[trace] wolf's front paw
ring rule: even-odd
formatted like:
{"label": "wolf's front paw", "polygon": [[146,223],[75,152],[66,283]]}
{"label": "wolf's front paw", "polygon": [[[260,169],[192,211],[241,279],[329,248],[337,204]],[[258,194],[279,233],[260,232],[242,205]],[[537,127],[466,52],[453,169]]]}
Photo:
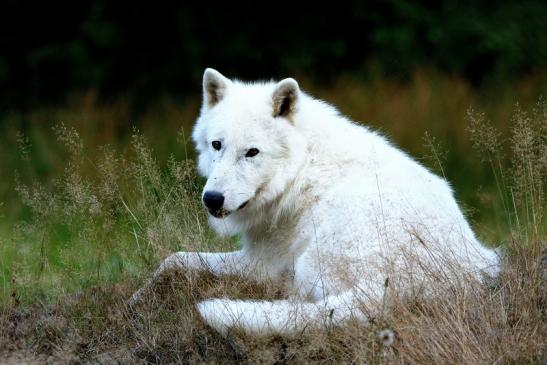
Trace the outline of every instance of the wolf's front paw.
{"label": "wolf's front paw", "polygon": [[224,336],[226,335],[229,328],[233,325],[234,319],[229,307],[230,307],[229,302],[231,301],[220,299],[211,299],[197,303],[197,309],[203,320],[211,327]]}
{"label": "wolf's front paw", "polygon": [[130,307],[134,306],[137,303],[141,300],[142,293],[143,289],[141,287],[140,289],[133,293],[129,299],[127,301],[127,305]]}

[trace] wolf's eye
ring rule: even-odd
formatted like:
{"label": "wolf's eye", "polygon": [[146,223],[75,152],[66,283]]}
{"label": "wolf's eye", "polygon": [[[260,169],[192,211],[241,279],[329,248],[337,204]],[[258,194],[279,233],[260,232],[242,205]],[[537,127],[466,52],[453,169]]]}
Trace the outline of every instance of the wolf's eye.
{"label": "wolf's eye", "polygon": [[252,148],[248,150],[245,156],[246,157],[252,157],[256,156],[259,152],[259,150],[255,148]]}
{"label": "wolf's eye", "polygon": [[222,145],[220,141],[213,141],[212,143],[212,147],[216,150],[220,150]]}

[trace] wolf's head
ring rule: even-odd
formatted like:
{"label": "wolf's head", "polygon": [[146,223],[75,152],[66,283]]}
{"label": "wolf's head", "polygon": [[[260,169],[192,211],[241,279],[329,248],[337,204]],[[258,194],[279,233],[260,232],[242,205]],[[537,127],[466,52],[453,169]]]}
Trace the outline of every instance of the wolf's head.
{"label": "wolf's head", "polygon": [[246,214],[254,214],[265,205],[278,197],[294,177],[303,160],[306,147],[305,141],[295,126],[302,94],[295,79],[285,79],[277,83],[272,82],[247,84],[229,79],[212,69],[206,69],[203,78],[203,105],[193,132],[193,138],[199,155],[198,168],[200,173],[207,178],[202,197],[203,202],[212,217],[218,218],[233,217],[242,217]]}

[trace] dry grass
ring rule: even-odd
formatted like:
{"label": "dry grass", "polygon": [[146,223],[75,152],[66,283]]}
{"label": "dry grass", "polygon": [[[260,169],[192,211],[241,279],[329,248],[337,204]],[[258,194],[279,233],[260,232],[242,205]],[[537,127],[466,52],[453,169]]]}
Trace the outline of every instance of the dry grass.
{"label": "dry grass", "polygon": [[[529,113],[516,109],[509,139],[510,149],[503,149],[503,133],[488,125],[485,115],[469,112],[472,140],[495,174],[504,204],[504,215],[510,229],[504,242],[506,254],[500,277],[486,285],[465,282],[455,283],[447,289],[425,295],[418,293],[397,295],[365,328],[354,322],[343,328],[329,327],[305,330],[297,339],[278,336],[252,338],[234,329],[226,339],[219,336],[200,322],[194,306],[197,300],[214,297],[253,298],[280,298],[284,290],[276,283],[260,285],[234,277],[216,278],[206,275],[171,273],[164,276],[138,306],[129,309],[125,302],[161,258],[174,250],[207,250],[214,238],[206,227],[198,197],[199,187],[192,163],[170,159],[165,168],[160,167],[144,138],[137,131],[133,134],[130,151],[119,153],[112,148],[104,147],[95,159],[89,158],[84,144],[75,130],[61,124],[56,130],[58,140],[67,147],[66,169],[60,178],[45,184],[18,184],[18,192],[34,218],[17,226],[17,242],[35,242],[30,252],[18,251],[18,256],[30,255],[12,266],[9,295],[4,296],[0,314],[0,362],[9,358],[46,359],[51,362],[130,363],[311,363],[537,363],[545,363],[547,337],[547,266],[544,204],[547,116],[545,104],[541,102]],[[426,139],[434,160],[442,169],[443,155],[436,140]],[[214,250],[232,249],[237,242],[215,240]],[[508,170],[499,154],[508,150],[513,163]],[[60,261],[64,268],[53,273],[48,267],[58,265]],[[39,269],[33,272],[24,266],[36,263]],[[20,135],[23,148],[32,142]]]}
{"label": "dry grass", "polygon": [[[351,323],[346,327],[308,330],[296,339],[277,336],[252,338],[233,330],[225,340],[210,330],[200,321],[193,304],[202,298],[224,296],[243,298],[277,298],[281,292],[267,287],[241,281],[237,278],[188,277],[180,274],[166,275],[138,307],[130,309],[124,303],[136,286],[127,283],[94,288],[78,294],[60,298],[55,305],[35,305],[30,308],[6,307],[1,319],[4,331],[0,339],[0,347],[9,351],[21,349],[63,363],[69,360],[85,362],[160,363],[232,362],[255,363],[452,363],[456,364],[499,363],[543,363],[547,336],[545,329],[545,307],[547,298],[538,260],[527,255],[509,261],[496,287],[467,289],[459,287],[434,298],[400,298],[389,310],[366,327]],[[391,343],[388,333],[394,333],[396,339]]]}

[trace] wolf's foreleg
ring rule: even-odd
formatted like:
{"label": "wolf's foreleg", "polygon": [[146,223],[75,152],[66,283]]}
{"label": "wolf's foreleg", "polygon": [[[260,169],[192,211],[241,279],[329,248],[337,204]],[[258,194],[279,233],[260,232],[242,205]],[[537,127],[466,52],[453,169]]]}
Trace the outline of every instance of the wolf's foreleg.
{"label": "wolf's foreleg", "polygon": [[283,334],[288,335],[300,334],[308,327],[313,327],[329,325],[342,325],[353,318],[363,324],[367,324],[368,320],[361,308],[365,306],[361,298],[352,291],[348,291],[337,295],[329,296],[315,302],[307,302],[291,300],[261,301],[252,301],[221,299],[211,299],[197,303],[197,308],[204,321],[222,335],[226,335],[230,328],[239,327],[249,334],[254,335]]}
{"label": "wolf's foreleg", "polygon": [[197,271],[208,271],[217,276],[235,274],[241,274],[244,270],[246,266],[246,260],[241,250],[227,253],[187,252],[178,252],[170,255],[161,263],[159,267],[140,289],[133,294],[129,300],[130,305],[139,300],[143,292],[152,286],[160,275],[166,271],[178,269]]}

